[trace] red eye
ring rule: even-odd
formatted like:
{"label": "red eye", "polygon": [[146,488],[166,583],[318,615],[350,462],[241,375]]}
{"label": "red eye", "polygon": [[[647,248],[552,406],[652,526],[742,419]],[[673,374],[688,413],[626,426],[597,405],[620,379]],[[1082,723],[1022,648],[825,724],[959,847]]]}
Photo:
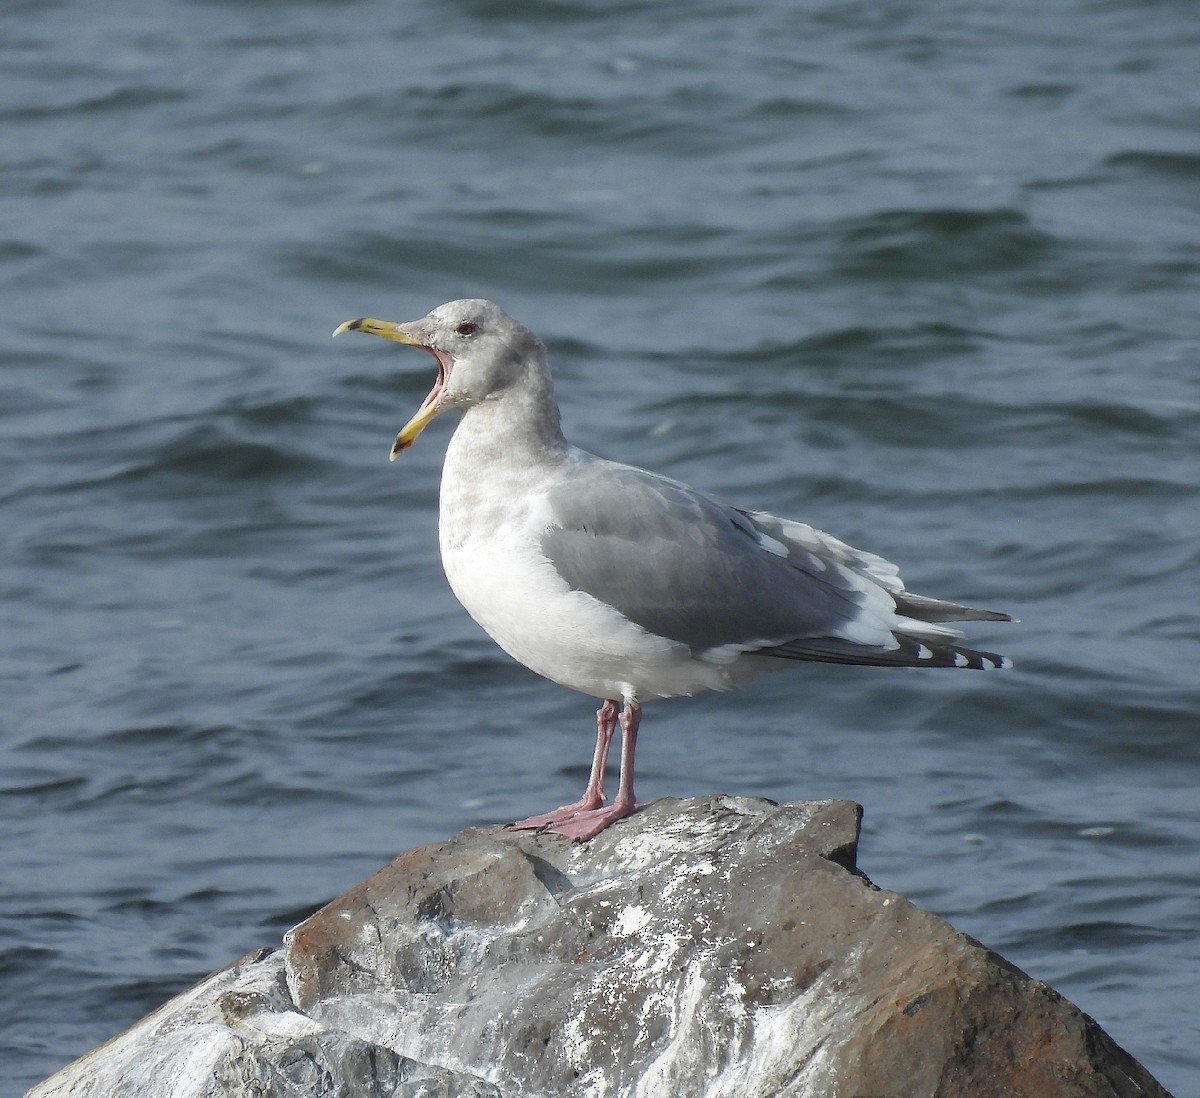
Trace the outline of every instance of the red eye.
{"label": "red eye", "polygon": [[477,325],[472,322],[463,322],[458,325],[455,330],[460,336],[471,336],[475,334],[477,330]]}

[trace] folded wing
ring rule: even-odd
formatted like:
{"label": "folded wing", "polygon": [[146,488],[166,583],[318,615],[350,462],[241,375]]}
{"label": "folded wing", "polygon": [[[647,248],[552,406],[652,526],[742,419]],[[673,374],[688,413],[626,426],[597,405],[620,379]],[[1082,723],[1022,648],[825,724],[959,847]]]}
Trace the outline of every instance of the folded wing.
{"label": "folded wing", "polygon": [[544,500],[541,548],[566,584],[605,603],[649,632],[687,645],[695,657],[720,662],[751,652],[792,660],[906,666],[990,667],[1007,665],[1002,656],[966,649],[954,643],[962,634],[939,623],[972,620],[1010,620],[1007,615],[907,593],[894,565],[802,523],[735,508],[671,479],[583,454],[562,483],[549,488]]}

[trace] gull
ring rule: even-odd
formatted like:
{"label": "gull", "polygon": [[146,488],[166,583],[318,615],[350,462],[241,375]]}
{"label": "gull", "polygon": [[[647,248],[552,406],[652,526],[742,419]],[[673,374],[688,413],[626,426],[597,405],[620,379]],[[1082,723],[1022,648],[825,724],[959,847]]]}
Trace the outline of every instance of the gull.
{"label": "gull", "polygon": [[[463,413],[446,451],[440,490],[438,539],[448,585],[471,616],[506,653],[541,676],[601,701],[590,777],[580,800],[509,825],[586,841],[634,811],[634,752],[644,702],[734,687],[794,661],[897,667],[998,668],[1012,666],[1006,657],[961,646],[961,633],[943,623],[971,620],[1012,621],[1010,615],[909,593],[893,564],[806,524],[735,506],[670,478],[582,451],[564,438],[544,346],[536,336],[489,300],[469,299],[444,303],[420,320],[400,324],[363,317],[342,323],[333,334],[354,330],[423,349],[438,362],[435,386],[393,443],[391,459],[410,447],[433,418],[453,408]],[[608,804],[604,787],[605,763],[618,725],[622,733],[619,790]]]}

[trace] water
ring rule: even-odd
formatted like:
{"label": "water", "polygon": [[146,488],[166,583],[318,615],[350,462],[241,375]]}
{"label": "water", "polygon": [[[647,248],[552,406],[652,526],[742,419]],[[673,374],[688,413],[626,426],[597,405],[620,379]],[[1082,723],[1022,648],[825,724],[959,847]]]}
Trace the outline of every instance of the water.
{"label": "water", "polygon": [[436,556],[435,497],[447,422],[391,466],[386,449],[433,379],[427,357],[370,340],[327,340],[337,322],[363,313],[409,320],[453,296],[493,296],[548,340],[569,435],[585,446],[817,525],[899,562],[913,589],[1011,610],[1023,623],[971,633],[1017,659],[1014,673],[960,676],[804,666],[739,693],[652,706],[643,725],[638,794],[856,798],[866,806],[863,869],[1062,990],[1180,1095],[1200,1092],[1197,648],[1200,385],[1200,31],[1190,5],[1168,2],[873,4],[520,2],[330,3],[35,0],[0,14],[0,151],[2,678],[0,729],[0,1093],[15,1094],[230,958],[266,942],[401,850],[474,823],[511,819],[576,796],[591,754],[591,703],[515,668],[477,631],[446,590]]}

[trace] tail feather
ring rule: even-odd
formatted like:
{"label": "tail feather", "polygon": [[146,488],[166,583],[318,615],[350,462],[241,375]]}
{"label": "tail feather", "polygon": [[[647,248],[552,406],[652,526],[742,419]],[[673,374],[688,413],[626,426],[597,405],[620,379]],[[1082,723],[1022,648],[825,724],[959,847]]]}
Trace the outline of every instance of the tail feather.
{"label": "tail feather", "polygon": [[974,620],[999,621],[1015,621],[1013,617],[1006,613],[976,608],[902,591],[893,593],[898,613],[920,621],[933,622],[967,621]]}

